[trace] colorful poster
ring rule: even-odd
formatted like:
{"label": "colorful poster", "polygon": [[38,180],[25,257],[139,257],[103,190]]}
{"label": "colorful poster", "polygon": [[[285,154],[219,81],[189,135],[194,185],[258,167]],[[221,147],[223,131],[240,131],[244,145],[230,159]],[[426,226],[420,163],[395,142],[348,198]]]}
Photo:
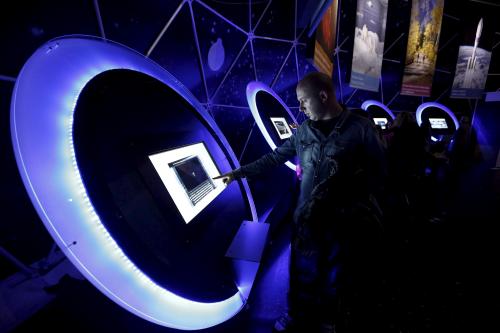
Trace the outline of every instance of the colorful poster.
{"label": "colorful poster", "polygon": [[465,45],[460,46],[459,51],[454,79],[450,96],[452,98],[481,98],[483,92],[485,88],[491,57],[491,30],[482,17],[473,22],[469,23],[464,38]]}
{"label": "colorful poster", "polygon": [[444,0],[412,0],[411,18],[409,31],[405,66],[401,94],[405,95],[424,96],[429,97],[431,93],[432,82],[435,69],[443,12]]}
{"label": "colorful poster", "polygon": [[333,0],[331,5],[326,10],[316,31],[314,49],[313,63],[317,70],[323,72],[331,77],[333,70],[333,54],[335,49],[337,17],[338,0]]}
{"label": "colorful poster", "polygon": [[379,81],[381,74],[384,46],[386,24],[387,18],[388,0],[358,0],[357,6],[355,34],[350,85],[351,87],[378,92],[379,87]]}

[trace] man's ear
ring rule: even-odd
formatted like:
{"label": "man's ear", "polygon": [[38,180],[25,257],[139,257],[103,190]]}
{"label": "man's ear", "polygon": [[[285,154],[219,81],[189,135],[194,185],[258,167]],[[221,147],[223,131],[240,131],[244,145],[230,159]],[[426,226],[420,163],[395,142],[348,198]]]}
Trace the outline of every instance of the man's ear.
{"label": "man's ear", "polygon": [[321,102],[325,103],[328,99],[328,95],[326,91],[325,90],[321,90],[319,93],[319,95]]}

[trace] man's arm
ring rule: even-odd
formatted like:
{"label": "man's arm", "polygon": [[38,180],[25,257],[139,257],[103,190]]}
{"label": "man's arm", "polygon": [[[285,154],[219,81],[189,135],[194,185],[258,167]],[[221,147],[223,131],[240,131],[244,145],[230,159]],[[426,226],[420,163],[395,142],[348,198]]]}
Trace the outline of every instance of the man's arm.
{"label": "man's arm", "polygon": [[294,134],[284,142],[281,146],[277,147],[274,151],[267,154],[254,161],[222,175],[214,178],[215,179],[222,179],[224,183],[229,185],[233,180],[242,178],[255,176],[263,173],[283,163],[292,158],[296,155],[296,137]]}

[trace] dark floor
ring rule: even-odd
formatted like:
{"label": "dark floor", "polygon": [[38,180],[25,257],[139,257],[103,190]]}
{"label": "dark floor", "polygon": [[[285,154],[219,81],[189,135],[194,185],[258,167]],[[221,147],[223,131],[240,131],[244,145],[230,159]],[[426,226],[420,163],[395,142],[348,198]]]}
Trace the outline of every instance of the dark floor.
{"label": "dark floor", "polygon": [[[407,218],[400,221],[393,221],[386,240],[386,261],[385,276],[377,312],[377,322],[373,324],[373,332],[396,332],[400,333],[427,332],[484,332],[488,316],[487,297],[492,294],[489,288],[487,269],[495,263],[486,261],[497,252],[491,225],[500,221],[498,213],[499,204],[498,195],[489,189],[490,175],[488,170],[479,170],[477,174],[471,174],[453,194],[436,192],[434,198],[440,205],[439,218]],[[64,278],[53,292],[58,297],[15,329],[15,333],[40,331],[52,332],[180,332],[175,330],[155,325],[128,313],[104,296],[88,282]],[[272,236],[263,258],[263,262],[247,306],[231,320],[212,328],[200,331],[205,333],[240,332],[258,333],[271,332],[275,318],[285,309],[288,276],[287,267],[289,255],[289,228],[283,223]],[[347,323],[356,318],[349,307],[342,313]]]}
{"label": "dark floor", "polygon": [[[146,332],[180,332],[180,331],[159,326],[148,322],[131,314],[117,305],[102,294],[87,281],[82,281],[65,276],[58,285],[49,290],[57,296],[54,300],[14,330],[15,333],[40,331],[49,332]],[[243,310],[230,320],[215,327],[199,331],[208,333],[225,332],[271,332],[275,318],[286,308],[286,291],[288,278],[289,234],[287,226],[283,226],[277,233],[275,239],[271,239],[265,254],[265,261],[260,271],[249,301]]]}

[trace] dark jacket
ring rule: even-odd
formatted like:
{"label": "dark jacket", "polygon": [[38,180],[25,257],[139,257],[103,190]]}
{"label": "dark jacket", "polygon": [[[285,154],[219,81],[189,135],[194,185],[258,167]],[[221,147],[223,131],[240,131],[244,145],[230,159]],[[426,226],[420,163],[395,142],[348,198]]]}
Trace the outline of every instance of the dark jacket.
{"label": "dark jacket", "polygon": [[327,137],[317,129],[312,126],[313,122],[309,120],[304,121],[297,130],[295,134],[272,152],[267,154],[255,161],[235,170],[235,177],[251,177],[260,174],[297,156],[302,170],[302,180],[300,186],[300,193],[297,205],[297,212],[310,199],[314,189],[317,185],[323,182],[342,168],[342,173],[347,179],[363,171],[365,181],[362,186],[357,183],[354,190],[360,192],[370,192],[382,183],[385,176],[384,152],[371,121],[353,113],[344,108],[334,129]]}

